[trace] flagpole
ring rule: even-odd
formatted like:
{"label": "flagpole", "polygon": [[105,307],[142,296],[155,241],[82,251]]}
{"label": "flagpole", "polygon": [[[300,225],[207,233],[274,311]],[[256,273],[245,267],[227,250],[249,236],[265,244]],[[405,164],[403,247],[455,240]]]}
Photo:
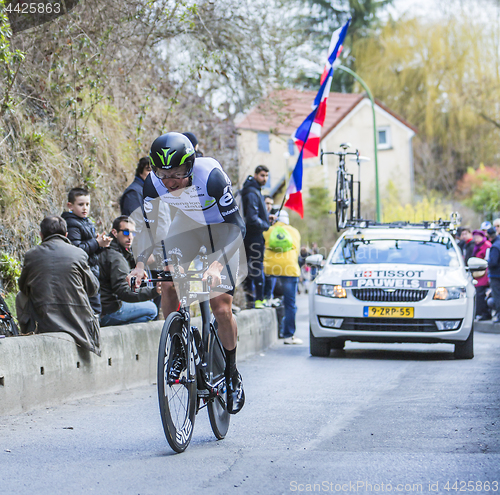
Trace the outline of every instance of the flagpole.
{"label": "flagpole", "polygon": [[337,68],[353,76],[362,86],[365,90],[371,102],[373,118],[374,149],[375,175],[376,204],[376,221],[380,223],[382,215],[379,192],[378,159],[377,150],[377,134],[375,108],[375,104],[373,96],[370,90],[366,84],[361,77],[349,68],[339,64],[336,68]]}

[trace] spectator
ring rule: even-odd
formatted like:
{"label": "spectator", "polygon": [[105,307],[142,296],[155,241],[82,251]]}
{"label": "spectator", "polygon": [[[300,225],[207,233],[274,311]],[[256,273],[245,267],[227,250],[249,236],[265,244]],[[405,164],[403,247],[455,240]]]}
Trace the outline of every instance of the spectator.
{"label": "spectator", "polygon": [[495,313],[494,323],[500,323],[500,236],[496,235],[495,236],[491,235],[490,240],[492,237],[492,244],[490,248],[490,252],[488,262],[488,272],[489,280]]}
{"label": "spectator", "polygon": [[197,137],[191,132],[186,132],[182,134],[187,137],[189,139],[195,150],[195,157],[203,157],[203,153],[199,150],[199,143]]}
{"label": "spectator", "polygon": [[136,168],[134,180],[126,189],[120,199],[120,207],[121,215],[131,216],[133,212],[142,207],[143,199],[143,189],[144,181],[151,171],[150,157],[141,157]]}
{"label": "spectator", "polygon": [[[98,280],[99,274],[98,255],[104,248],[109,246],[111,239],[103,233],[96,236],[96,230],[94,224],[88,217],[90,210],[90,195],[87,189],[81,188],[74,188],[69,191],[67,204],[68,212],[63,212],[62,217],[66,222],[68,231],[67,236],[73,245],[82,249],[88,254],[88,262],[91,269]],[[95,313],[101,313],[100,293],[98,293],[90,298],[91,305]]]}
{"label": "spectator", "polygon": [[471,231],[470,227],[463,227],[461,233],[459,246],[461,250],[466,264],[472,255],[475,245],[473,241],[472,231]]}
{"label": "spectator", "polygon": [[493,244],[497,236],[497,232],[495,228],[494,227],[490,227],[486,232],[488,240]]}
{"label": "spectator", "polygon": [[496,218],[492,223],[493,223],[493,227],[495,228],[497,235],[500,235],[500,218]]}
{"label": "spectator", "polygon": [[263,298],[264,282],[263,262],[264,252],[264,241],[263,232],[268,230],[270,225],[270,219],[261,191],[262,186],[267,182],[269,171],[265,165],[260,165],[255,168],[254,176],[248,176],[241,190],[242,203],[246,226],[246,232],[244,240],[244,244],[247,258],[248,274],[244,285],[247,304],[247,308],[255,307],[260,308],[264,306]]}
{"label": "spectator", "polygon": [[283,327],[284,344],[303,344],[302,340],[295,337],[296,325],[295,318],[297,309],[296,302],[296,298],[300,269],[298,263],[298,258],[300,242],[300,234],[297,229],[289,225],[288,212],[281,210],[277,221],[264,235],[266,246],[264,257],[264,268],[266,275],[271,275],[277,278],[281,283],[284,299],[284,305],[285,313]]}
{"label": "spectator", "polygon": [[131,249],[135,232],[135,224],[128,216],[120,216],[114,220],[111,234],[113,239],[108,249],[104,250],[99,257],[101,293],[102,306],[101,325],[104,326],[143,322],[152,320],[157,316],[158,310],[152,299],[160,293],[160,286],[153,288],[146,287],[138,289],[137,292],[132,292],[127,281],[127,276],[131,270],[135,268],[135,261]]}
{"label": "spectator", "polygon": [[60,216],[48,216],[41,221],[40,228],[41,244],[28,251],[25,256],[24,264],[19,281],[20,290],[16,299],[17,314],[22,333],[66,332],[72,335],[77,344],[100,355],[100,342],[99,321],[90,304],[89,297],[97,293],[99,286],[98,281],[88,265],[88,256],[84,251],[73,246],[67,238],[67,224]]}
{"label": "spectator", "polygon": [[[314,280],[316,278],[318,271],[319,271],[317,266],[311,266],[310,269],[310,276],[311,280]],[[311,248],[311,254],[319,254],[319,250],[318,245],[316,242],[313,242]]]}
{"label": "spectator", "polygon": [[264,198],[265,205],[268,213],[270,215],[272,211],[274,206],[274,202],[271,196],[267,195],[265,195]]}
{"label": "spectator", "polygon": [[301,272],[299,279],[299,286],[298,293],[301,294],[301,285],[306,295],[308,292],[308,286],[310,274],[310,268],[306,264],[306,259],[310,254],[310,253],[306,246],[302,246],[299,253],[298,262]]}
{"label": "spectator", "polygon": [[[263,293],[264,299],[264,305],[270,305],[270,302],[273,297],[274,288],[275,284],[275,278],[271,276],[264,275],[264,289]],[[273,210],[274,202],[271,196],[265,194],[264,200],[267,211],[271,218],[271,211]]]}
{"label": "spectator", "polygon": [[[489,285],[488,275],[487,273],[476,280],[476,316],[479,321],[491,320],[491,313],[486,302],[486,291]],[[481,259],[485,259],[487,251],[491,246],[491,243],[486,238],[486,234],[481,230],[473,230],[474,249],[472,255]]]}

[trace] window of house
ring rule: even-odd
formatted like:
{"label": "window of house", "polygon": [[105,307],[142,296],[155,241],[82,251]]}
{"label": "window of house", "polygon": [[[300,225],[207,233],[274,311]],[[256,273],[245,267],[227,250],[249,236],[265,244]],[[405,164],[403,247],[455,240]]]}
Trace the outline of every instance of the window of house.
{"label": "window of house", "polygon": [[378,145],[378,149],[388,149],[392,148],[391,134],[389,126],[385,126],[383,127],[378,127],[377,130]]}
{"label": "window of house", "polygon": [[288,142],[288,152],[290,156],[293,156],[295,151],[295,144],[293,140],[294,139],[289,139]]}
{"label": "window of house", "polygon": [[270,140],[269,133],[267,132],[258,132],[257,136],[258,138],[258,151],[268,153],[270,153]]}

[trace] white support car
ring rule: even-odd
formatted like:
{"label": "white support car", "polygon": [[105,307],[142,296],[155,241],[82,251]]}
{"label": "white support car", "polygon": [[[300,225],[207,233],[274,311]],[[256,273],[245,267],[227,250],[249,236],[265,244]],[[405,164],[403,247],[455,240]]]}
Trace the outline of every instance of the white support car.
{"label": "white support car", "polygon": [[[311,286],[309,303],[310,325],[310,353],[314,356],[328,356],[331,349],[343,349],[345,341],[394,343],[401,342],[428,343],[454,343],[456,359],[473,359],[473,330],[475,299],[475,289],[470,271],[485,270],[487,262],[472,257],[467,268],[451,234],[443,228],[426,225],[418,226],[398,224],[394,226],[383,225],[364,228],[352,228],[344,233],[332,249],[322,269]],[[307,258],[309,264],[321,265],[322,255],[314,255]]]}

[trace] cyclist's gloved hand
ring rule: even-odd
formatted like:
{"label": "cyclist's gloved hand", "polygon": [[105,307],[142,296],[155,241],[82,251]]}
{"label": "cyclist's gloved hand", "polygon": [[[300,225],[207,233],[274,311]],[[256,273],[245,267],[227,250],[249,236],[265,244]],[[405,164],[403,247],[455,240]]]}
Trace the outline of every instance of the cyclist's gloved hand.
{"label": "cyclist's gloved hand", "polygon": [[221,273],[224,266],[219,262],[215,260],[205,272],[202,278],[205,282],[210,275],[212,278],[212,282],[211,286],[212,288],[216,287],[221,284]]}

